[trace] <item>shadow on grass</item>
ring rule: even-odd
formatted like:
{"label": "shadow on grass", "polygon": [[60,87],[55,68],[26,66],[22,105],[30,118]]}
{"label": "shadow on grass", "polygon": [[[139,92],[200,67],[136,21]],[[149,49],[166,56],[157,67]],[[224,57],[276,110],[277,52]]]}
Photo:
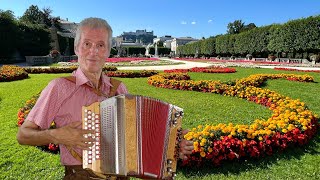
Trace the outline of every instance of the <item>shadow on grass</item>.
{"label": "shadow on grass", "polygon": [[262,157],[260,159],[256,159],[242,160],[231,162],[222,162],[221,166],[216,167],[212,165],[205,165],[201,167],[194,167],[190,168],[190,167],[186,168],[178,167],[178,171],[183,173],[186,177],[191,178],[196,176],[197,178],[200,177],[200,178],[209,175],[219,174],[228,175],[237,175],[243,172],[254,170],[268,169],[272,165],[277,164],[277,160],[300,160],[303,155],[308,154],[318,156],[320,155],[320,151],[318,150],[320,147],[320,132],[318,128],[318,132],[315,136],[307,145],[300,147],[290,147],[282,152],[274,154],[270,156]]}

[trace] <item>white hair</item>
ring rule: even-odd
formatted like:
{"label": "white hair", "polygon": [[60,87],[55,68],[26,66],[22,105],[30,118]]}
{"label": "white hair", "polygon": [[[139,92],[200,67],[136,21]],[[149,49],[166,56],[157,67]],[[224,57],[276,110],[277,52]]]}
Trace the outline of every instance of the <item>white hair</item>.
{"label": "white hair", "polygon": [[109,42],[109,50],[111,49],[112,43],[112,32],[113,32],[111,27],[106,20],[100,18],[96,18],[90,17],[91,18],[87,18],[81,21],[78,27],[77,26],[76,35],[74,41],[74,45],[75,49],[78,45],[81,37],[82,32],[82,28],[84,27],[88,27],[94,29],[104,29],[108,32],[109,38],[107,41]]}

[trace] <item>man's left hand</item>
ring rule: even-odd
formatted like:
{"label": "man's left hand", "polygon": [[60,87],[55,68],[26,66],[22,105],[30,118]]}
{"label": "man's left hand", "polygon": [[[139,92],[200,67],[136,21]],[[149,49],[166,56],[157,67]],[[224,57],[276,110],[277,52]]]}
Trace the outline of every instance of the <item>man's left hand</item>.
{"label": "man's left hand", "polygon": [[184,135],[188,133],[189,130],[182,130],[182,139],[180,143],[179,156],[179,158],[183,160],[187,160],[189,158],[186,156],[192,154],[193,149],[194,151],[193,141],[189,141],[183,138]]}

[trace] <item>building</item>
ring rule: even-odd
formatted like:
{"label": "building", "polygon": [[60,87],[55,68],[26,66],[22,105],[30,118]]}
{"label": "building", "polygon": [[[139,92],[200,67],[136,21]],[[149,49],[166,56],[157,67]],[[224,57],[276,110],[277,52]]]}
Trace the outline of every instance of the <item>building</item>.
{"label": "building", "polygon": [[60,26],[62,30],[57,32],[57,33],[63,37],[74,38],[75,38],[76,32],[77,26],[78,28],[78,23],[68,21],[68,19],[65,20],[61,19],[59,20]]}
{"label": "building", "polygon": [[171,40],[174,38],[172,36],[166,35],[165,36],[159,37],[153,39],[153,44],[160,41],[163,42],[168,41],[166,40]]}
{"label": "building", "polygon": [[169,48],[171,49],[172,38],[171,40],[167,40],[163,42],[163,46],[167,48]]}
{"label": "building", "polygon": [[150,44],[148,43],[153,43],[153,39],[157,36],[154,36],[153,31],[148,32],[145,30],[137,30],[134,32],[124,32],[119,36],[115,38],[115,43],[114,45],[118,47],[120,44],[125,43],[141,43],[145,45]]}
{"label": "building", "polygon": [[173,54],[176,54],[177,48],[179,46],[184,45],[190,42],[195,42],[200,40],[196,39],[195,39],[191,37],[179,37],[181,38],[176,38],[172,39],[171,46],[171,51],[175,53]]}

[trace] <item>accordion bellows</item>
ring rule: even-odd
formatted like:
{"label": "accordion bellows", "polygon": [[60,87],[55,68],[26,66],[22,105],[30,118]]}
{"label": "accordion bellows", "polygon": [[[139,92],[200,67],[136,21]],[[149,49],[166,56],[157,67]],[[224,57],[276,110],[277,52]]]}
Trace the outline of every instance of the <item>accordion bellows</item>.
{"label": "accordion bellows", "polygon": [[93,145],[90,150],[83,150],[83,168],[87,168],[91,169],[95,172],[107,175],[124,176],[130,176],[143,178],[167,179],[174,176],[176,171],[178,142],[180,141],[181,127],[181,120],[183,113],[182,109],[171,104],[149,97],[126,94],[109,98],[101,102],[94,103],[87,107],[82,107],[82,113],[83,129],[95,130],[96,134],[90,134],[87,136],[91,136],[97,140]]}

